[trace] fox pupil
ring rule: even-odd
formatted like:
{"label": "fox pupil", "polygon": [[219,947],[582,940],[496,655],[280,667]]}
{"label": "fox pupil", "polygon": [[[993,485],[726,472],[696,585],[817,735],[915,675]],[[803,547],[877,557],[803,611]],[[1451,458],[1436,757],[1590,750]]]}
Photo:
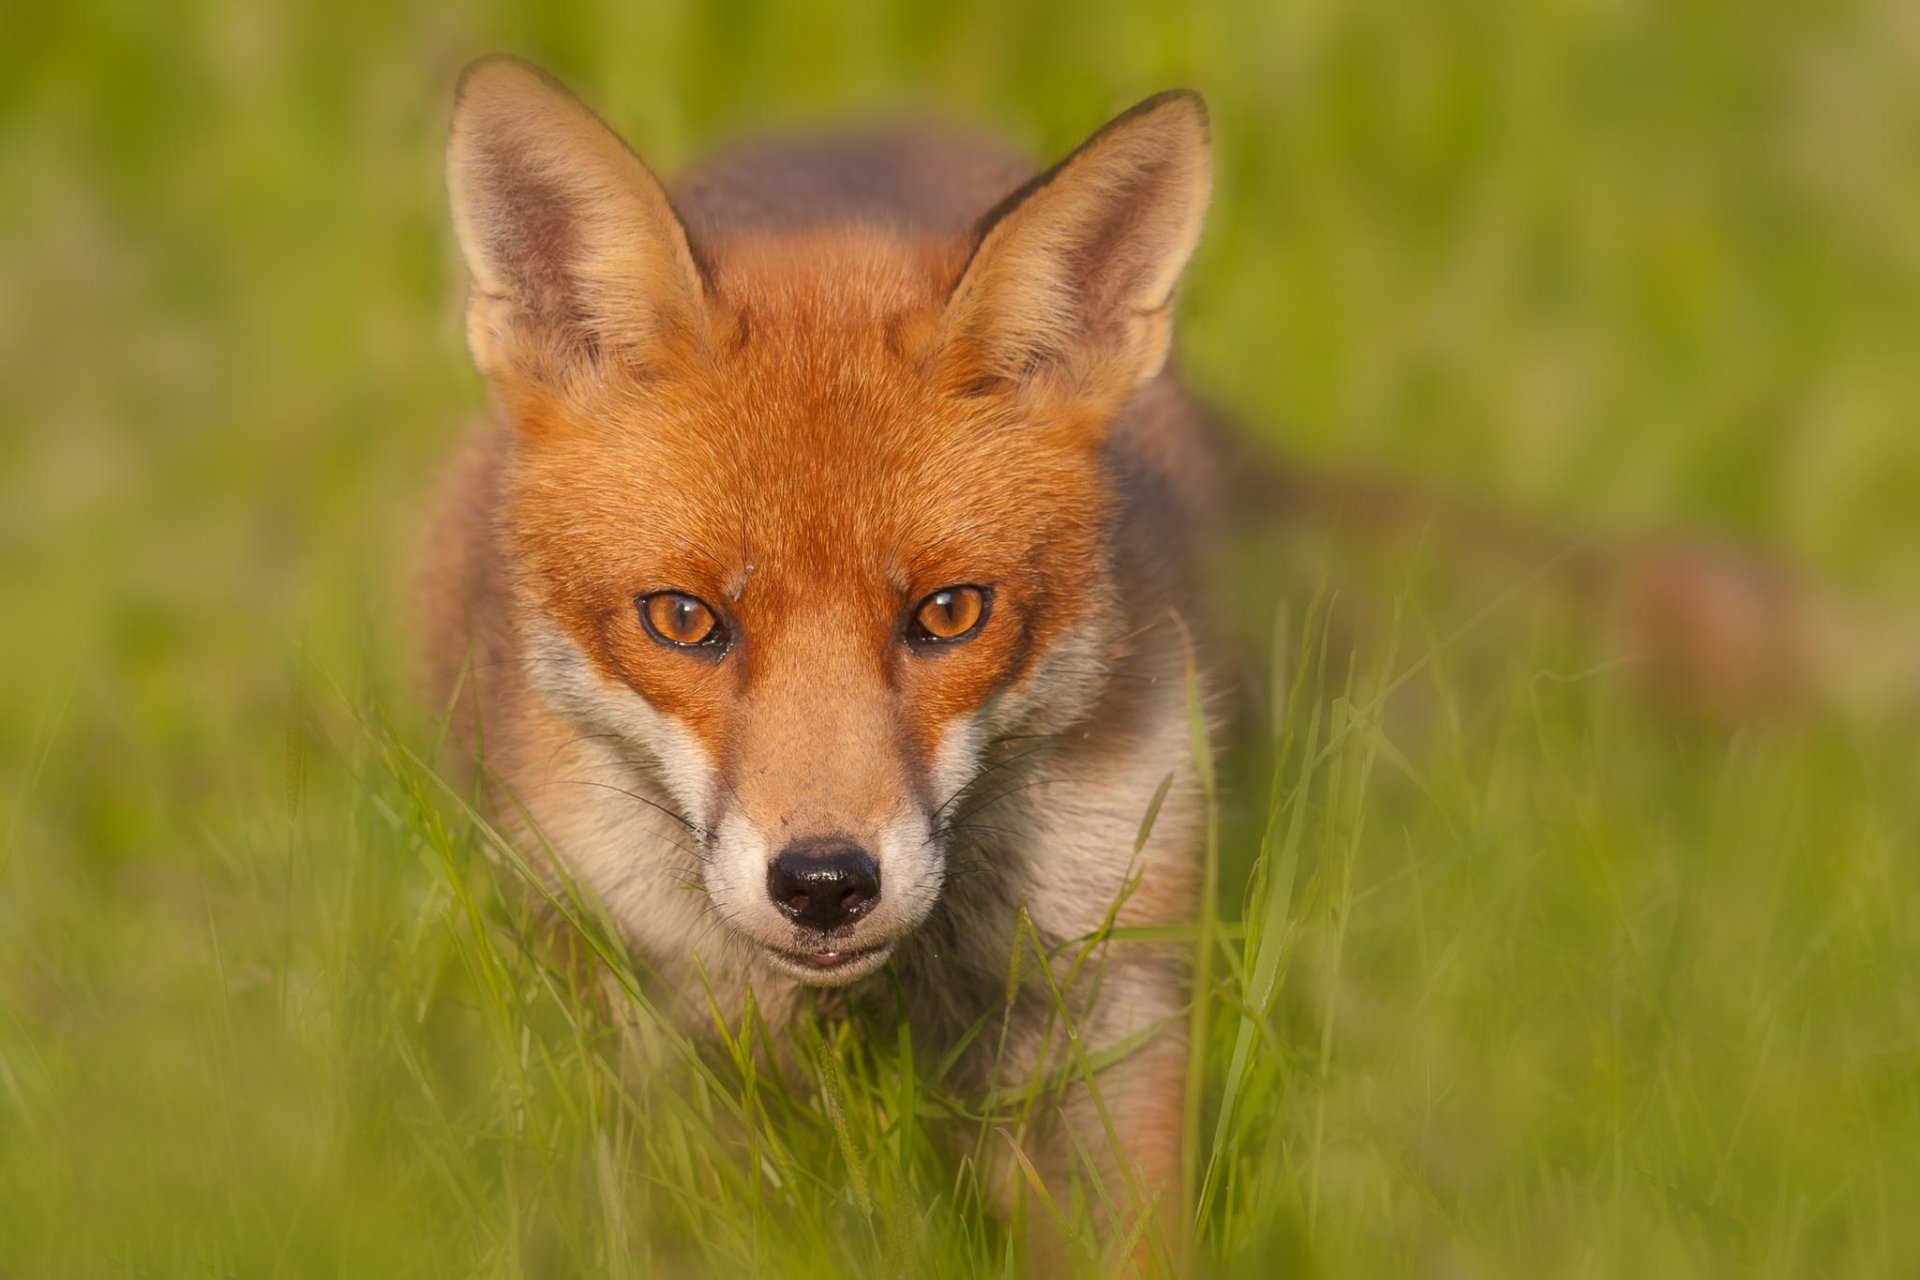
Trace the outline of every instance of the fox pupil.
{"label": "fox pupil", "polygon": [[980,588],[962,586],[942,589],[926,597],[916,608],[913,620],[913,631],[921,640],[952,641],[968,637],[984,620],[986,605],[986,592]]}
{"label": "fox pupil", "polygon": [[642,616],[649,630],[661,641],[678,646],[698,646],[719,639],[718,624],[710,609],[697,598],[680,593],[660,593],[639,601]]}

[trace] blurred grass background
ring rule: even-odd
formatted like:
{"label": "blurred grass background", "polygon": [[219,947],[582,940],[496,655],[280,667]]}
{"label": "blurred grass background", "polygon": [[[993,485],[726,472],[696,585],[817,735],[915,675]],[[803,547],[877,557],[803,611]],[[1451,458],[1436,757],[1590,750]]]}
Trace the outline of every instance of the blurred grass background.
{"label": "blurred grass background", "polygon": [[[1190,378],[1284,455],[1420,477],[1499,504],[1598,527],[1697,526],[1760,539],[1825,579],[1894,600],[1915,595],[1920,503],[1920,11],[1898,0],[1671,5],[1620,0],[940,6],[827,4],[279,5],[8,5],[0,30],[0,962],[0,1273],[550,1274],[624,1269],[825,1272],[845,1263],[956,1274],[997,1263],[1005,1243],[896,1105],[912,1067],[842,1042],[820,1052],[850,1119],[835,1131],[802,1096],[763,1122],[781,1149],[748,1169],[714,1099],[741,1084],[701,1067],[696,1102],[620,1101],[584,1020],[516,949],[457,813],[393,752],[378,719],[405,706],[408,553],[433,465],[484,404],[460,341],[461,276],[444,217],[439,153],[454,74],[476,52],[510,48],[565,77],[665,172],[736,133],[914,107],[982,123],[1052,156],[1125,104],[1174,83],[1209,95],[1219,156],[1217,205],[1182,308]],[[1519,656],[1493,688],[1427,678],[1446,731],[1404,751],[1368,716],[1337,752],[1283,757],[1271,785],[1281,843],[1299,813],[1279,995],[1248,1009],[1250,977],[1229,968],[1213,1096],[1242,1098],[1216,1154],[1232,1177],[1202,1236],[1210,1255],[1260,1274],[1907,1274],[1920,1270],[1920,800],[1912,735],[1894,725],[1710,736],[1588,684],[1544,681]],[[1256,861],[1268,784],[1236,790],[1230,867]],[[1258,1050],[1237,1085],[1225,1052],[1244,1023]]]}

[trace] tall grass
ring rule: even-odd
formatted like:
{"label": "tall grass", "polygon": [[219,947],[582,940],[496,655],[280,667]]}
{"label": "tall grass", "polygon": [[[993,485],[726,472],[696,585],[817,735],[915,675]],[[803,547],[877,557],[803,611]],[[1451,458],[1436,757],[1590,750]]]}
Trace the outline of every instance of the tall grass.
{"label": "tall grass", "polygon": [[[1285,642],[1290,680],[1259,802],[1227,826],[1253,853],[1250,877],[1229,876],[1195,1057],[1202,1098],[1189,1139],[1199,1175],[1184,1209],[1200,1257],[1229,1272],[1899,1274],[1920,1248],[1909,1206],[1920,1188],[1920,1075],[1916,1066],[1911,792],[1870,764],[1857,739],[1697,739],[1625,710],[1607,690],[1546,682],[1524,661],[1487,715],[1448,701],[1445,732],[1410,756],[1392,707],[1411,690],[1444,699],[1446,657],[1350,669],[1321,645],[1314,613]],[[74,972],[99,950],[171,959],[173,974],[97,964],[95,985],[9,1007],[3,1044],[9,1132],[0,1169],[9,1268],[37,1275],[128,1269],[248,1274],[974,1274],[1010,1272],[1016,1248],[977,1157],[1047,1105],[1038,1087],[966,1098],[888,1009],[807,1020],[777,1041],[757,1021],[676,1027],[584,898],[545,888],[423,760],[427,737],[384,726],[362,701],[314,679],[290,718],[284,807],[253,853],[213,852],[222,869],[46,938],[40,964]],[[1078,1258],[1090,1274],[1109,1262],[1090,1233]],[[184,916],[199,936],[153,945]]]}
{"label": "tall grass", "polygon": [[[484,402],[459,344],[459,272],[444,225],[437,153],[454,69],[489,46],[531,53],[577,84],[666,171],[741,128],[921,103],[1058,153],[1113,109],[1174,82],[1208,91],[1220,154],[1218,206],[1183,301],[1183,357],[1193,379],[1277,450],[1431,477],[1481,497],[1598,526],[1699,523],[1762,537],[1829,579],[1912,594],[1920,281],[1912,234],[1919,47],[1908,5],[1383,4],[1016,6],[722,5],[140,5],[16,6],[0,19],[0,1166],[0,1275],[1005,1274],[1014,1251],[979,1156],[1043,1096],[960,1097],[889,1014],[816,1018],[775,1044],[751,1020],[696,1036],[652,1014],[650,977],[610,947],[589,903],[530,895],[512,858],[429,766],[435,736],[405,692],[410,602],[399,570],[435,460]],[[1283,592],[1262,546],[1235,560],[1227,594],[1263,695],[1213,751],[1214,910],[1189,939],[1203,956],[1184,1206],[1199,1270],[1251,1275],[1910,1275],[1920,1268],[1920,792],[1913,731],[1895,722],[1705,729],[1663,716],[1484,592],[1443,607],[1391,574],[1368,587],[1372,642],[1356,652],[1311,588]]]}

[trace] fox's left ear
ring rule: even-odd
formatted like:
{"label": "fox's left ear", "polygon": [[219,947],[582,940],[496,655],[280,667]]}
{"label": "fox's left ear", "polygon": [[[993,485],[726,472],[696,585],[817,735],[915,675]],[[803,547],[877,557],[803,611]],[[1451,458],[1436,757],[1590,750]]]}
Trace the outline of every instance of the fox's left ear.
{"label": "fox's left ear", "polygon": [[496,382],[562,385],[613,367],[656,366],[702,340],[707,319],[703,282],[686,233],[657,179],[608,127],[558,83],[528,63],[497,55],[473,63],[461,78],[448,149],[448,183],[455,228],[472,282],[467,334],[476,362]]}
{"label": "fox's left ear", "polygon": [[978,391],[1045,380],[1070,396],[1116,405],[1160,369],[1168,352],[1175,286],[1197,243],[1210,192],[1211,166],[1207,116],[1203,100],[1192,91],[1173,91],[1147,100],[1110,122],[1063,162],[1016,191],[982,221],[974,250],[952,291],[943,320],[942,359],[955,386]]}

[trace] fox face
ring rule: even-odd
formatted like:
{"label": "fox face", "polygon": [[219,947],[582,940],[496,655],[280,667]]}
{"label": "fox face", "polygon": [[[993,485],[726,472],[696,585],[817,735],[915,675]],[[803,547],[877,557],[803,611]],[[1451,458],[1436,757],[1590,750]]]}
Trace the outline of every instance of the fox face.
{"label": "fox face", "polygon": [[449,154],[456,226],[473,284],[468,340],[515,438],[501,529],[529,674],[554,710],[655,778],[687,834],[715,915],[789,977],[823,986],[871,973],[938,902],[964,796],[998,751],[1064,731],[1091,709],[1128,613],[1105,552],[1110,484],[1100,461],[1108,424],[1165,359],[1173,287],[1197,237],[1209,183],[1204,114],[1190,95],[1153,100],[1118,120],[955,242],[870,226],[692,239],[654,177],[592,114],[539,73],[511,60],[486,61],[463,82]]}

